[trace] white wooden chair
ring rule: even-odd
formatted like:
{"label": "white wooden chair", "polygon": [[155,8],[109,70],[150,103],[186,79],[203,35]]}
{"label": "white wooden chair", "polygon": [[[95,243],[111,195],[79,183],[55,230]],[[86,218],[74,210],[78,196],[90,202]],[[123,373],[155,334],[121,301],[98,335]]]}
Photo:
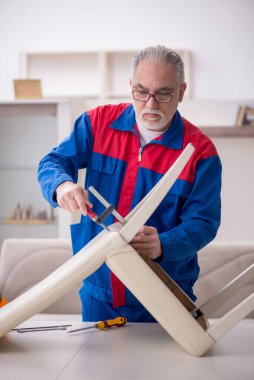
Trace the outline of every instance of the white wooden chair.
{"label": "white wooden chair", "polygon": [[189,159],[195,149],[189,144],[174,164],[158,183],[134,209],[126,216],[124,225],[117,223],[111,226],[109,231],[105,229],[71,259],[38,284],[7,305],[0,309],[0,337],[34,314],[39,313],[63,295],[80,281],[88,276],[100,267],[105,262],[115,274],[140,301],[170,335],[183,347],[193,355],[200,356],[206,352],[217,340],[254,309],[254,293],[248,297],[213,325],[209,326],[207,318],[211,312],[253,275],[253,265],[228,286],[216,297],[199,308],[177,287],[171,290],[172,286],[164,283],[159,276],[163,277],[163,273],[156,274],[152,268],[146,263],[128,243],[134,236],[154,211],[171,187]]}

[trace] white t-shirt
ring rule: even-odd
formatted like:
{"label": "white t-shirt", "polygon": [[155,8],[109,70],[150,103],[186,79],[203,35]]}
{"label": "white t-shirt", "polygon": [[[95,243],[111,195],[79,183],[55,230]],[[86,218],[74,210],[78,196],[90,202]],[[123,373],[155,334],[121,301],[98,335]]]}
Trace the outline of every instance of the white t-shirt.
{"label": "white t-shirt", "polygon": [[156,131],[148,130],[148,129],[141,126],[137,124],[140,135],[140,141],[141,147],[142,147],[148,143],[152,140],[157,138],[158,137],[163,134],[164,131]]}

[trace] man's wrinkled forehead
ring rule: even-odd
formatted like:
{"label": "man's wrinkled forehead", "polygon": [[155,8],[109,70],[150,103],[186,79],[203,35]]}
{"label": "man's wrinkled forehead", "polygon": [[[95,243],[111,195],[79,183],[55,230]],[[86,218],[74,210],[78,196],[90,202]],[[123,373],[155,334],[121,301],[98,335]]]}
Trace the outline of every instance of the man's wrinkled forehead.
{"label": "man's wrinkled forehead", "polygon": [[146,91],[162,91],[168,92],[172,91],[176,88],[178,84],[178,80],[175,68],[171,65],[167,63],[151,62],[146,60],[142,60],[139,64],[133,76],[131,83],[132,87],[135,87],[135,89],[142,89]]}

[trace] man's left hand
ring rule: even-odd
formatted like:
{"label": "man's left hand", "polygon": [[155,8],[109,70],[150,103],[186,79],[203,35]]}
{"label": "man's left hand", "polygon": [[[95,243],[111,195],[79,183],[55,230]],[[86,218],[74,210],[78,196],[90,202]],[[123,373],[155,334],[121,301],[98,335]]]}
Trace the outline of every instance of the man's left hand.
{"label": "man's left hand", "polygon": [[145,226],[144,225],[130,242],[130,245],[142,256],[144,256],[151,259],[155,259],[161,256],[162,254],[162,249],[157,230],[155,227]]}

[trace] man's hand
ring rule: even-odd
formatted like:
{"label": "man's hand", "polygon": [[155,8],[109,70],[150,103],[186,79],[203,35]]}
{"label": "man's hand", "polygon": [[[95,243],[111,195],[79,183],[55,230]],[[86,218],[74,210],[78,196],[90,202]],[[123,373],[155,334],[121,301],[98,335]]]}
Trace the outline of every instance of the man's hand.
{"label": "man's hand", "polygon": [[83,215],[87,215],[87,210],[86,205],[92,208],[92,204],[88,200],[88,192],[80,186],[70,181],[65,181],[58,186],[56,190],[56,199],[59,206],[64,209],[70,212],[74,212],[80,210]]}
{"label": "man's hand", "polygon": [[130,242],[130,245],[142,256],[144,256],[151,259],[155,259],[161,256],[162,254],[162,249],[157,230],[155,227],[145,226],[144,225]]}

